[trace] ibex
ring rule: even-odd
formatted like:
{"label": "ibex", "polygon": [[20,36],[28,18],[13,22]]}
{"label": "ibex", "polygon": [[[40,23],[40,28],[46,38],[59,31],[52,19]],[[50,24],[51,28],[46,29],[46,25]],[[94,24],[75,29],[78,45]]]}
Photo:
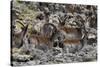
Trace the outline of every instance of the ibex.
{"label": "ibex", "polygon": [[[61,46],[62,48],[66,45],[71,44],[75,45],[82,44],[83,47],[83,42],[82,38],[84,37],[80,27],[79,28],[77,27],[78,28],[69,27],[65,26],[65,23],[67,22],[65,22],[68,17],[65,17],[63,21],[60,20],[60,18],[58,18],[59,22],[57,29],[59,32],[64,32],[62,34],[64,35],[64,39],[62,41],[60,37],[58,37],[58,42],[60,42],[60,44],[58,44],[60,48]],[[57,46],[57,43],[55,43],[54,46]]]}
{"label": "ibex", "polygon": [[11,30],[13,31],[12,34],[13,34],[12,37],[13,42],[12,45],[14,47],[20,48],[23,44],[23,39],[26,33],[28,28],[28,23],[26,26],[20,22],[18,22],[21,26],[22,24],[21,31],[20,32],[16,32],[15,30],[16,26],[12,26],[15,27]]}
{"label": "ibex", "polygon": [[42,29],[41,30],[40,34],[31,34],[29,37],[30,44],[31,43],[35,45],[35,47],[46,46],[50,48],[53,46],[52,38],[54,34],[56,31],[56,29],[54,25],[50,23],[45,23],[47,24],[44,24]]}
{"label": "ibex", "polygon": [[[29,24],[25,25],[23,23],[19,22],[18,22],[21,26],[22,24],[21,31],[22,32],[15,33],[17,32],[13,32],[13,37],[12,35],[13,43],[13,45],[11,46],[19,48],[22,47],[24,42],[25,42],[24,39],[27,34],[27,36],[28,44],[26,45],[34,44],[32,45],[36,47],[42,46],[46,46],[50,48],[50,46],[51,48],[53,43],[52,42],[52,37],[53,35],[56,31],[56,29],[54,25],[49,23],[44,24],[42,30],[41,28],[41,32],[34,31],[36,32],[32,31],[34,33],[29,33],[28,30],[28,28]],[[16,29],[14,27],[13,31]],[[30,34],[28,36],[27,32],[28,33]],[[38,34],[37,35],[37,33],[38,33]]]}

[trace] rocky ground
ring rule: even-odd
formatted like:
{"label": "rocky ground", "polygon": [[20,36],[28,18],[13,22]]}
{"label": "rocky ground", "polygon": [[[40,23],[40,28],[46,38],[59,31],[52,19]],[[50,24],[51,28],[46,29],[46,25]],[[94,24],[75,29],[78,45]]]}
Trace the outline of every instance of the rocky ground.
{"label": "rocky ground", "polygon": [[23,55],[18,53],[14,53],[13,55],[13,59],[12,64],[15,66],[22,66],[26,65],[24,66],[31,65],[38,65],[42,64],[40,65],[48,64],[52,64],[67,63],[72,63],[81,62],[85,62],[96,61],[97,59],[97,50],[95,49],[97,49],[95,45],[94,47],[89,45],[87,46],[86,46],[80,51],[73,53],[67,52],[69,53],[65,52],[63,53],[61,49],[57,48],[59,49],[53,49],[49,50],[46,52],[44,52],[40,50],[34,49],[34,51],[30,52],[33,54],[27,55]]}
{"label": "rocky ground", "polygon": [[[65,63],[69,63],[84,62],[97,61],[97,6],[93,5],[83,5],[69,4],[65,4],[49,3],[33,2],[17,1],[13,1],[12,4],[12,9],[11,7],[12,15],[12,21],[11,19],[12,25],[12,34],[14,33],[14,35],[12,35],[11,56],[11,65],[16,66],[20,66],[35,65],[54,64]],[[62,21],[65,16],[68,16],[67,20],[64,22],[66,22],[65,26],[73,27],[77,27],[79,26],[75,24],[74,21],[78,21],[79,24],[84,21],[84,25],[83,25],[80,27],[84,26],[85,30],[86,30],[87,36],[86,35],[87,40],[83,42],[88,42],[83,44],[85,45],[80,49],[81,46],[76,47],[78,46],[70,45],[64,46],[64,49],[57,47],[53,47],[50,49],[43,47],[42,49],[36,48],[32,45],[34,45],[32,42],[32,44],[27,42],[28,38],[23,37],[24,42],[22,47],[19,48],[20,38],[21,36],[19,35],[18,39],[13,39],[16,33],[20,32],[22,26],[17,23],[20,22],[24,24],[24,25],[28,23],[29,22],[30,24],[28,28],[29,33],[27,34],[30,34],[31,30],[35,29],[36,31],[40,32],[40,30],[44,23],[51,23],[55,24],[55,27],[59,22],[58,16],[59,18],[60,16]],[[16,26],[16,28],[13,28],[13,26]],[[81,18],[81,19],[79,18],[80,16]],[[14,32],[13,31],[14,29]],[[77,50],[78,49],[80,50]]]}

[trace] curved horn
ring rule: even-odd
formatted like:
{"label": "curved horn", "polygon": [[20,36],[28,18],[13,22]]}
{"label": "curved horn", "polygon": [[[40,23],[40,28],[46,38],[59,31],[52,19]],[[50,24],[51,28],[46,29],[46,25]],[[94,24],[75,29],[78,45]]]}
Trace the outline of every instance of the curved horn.
{"label": "curved horn", "polygon": [[61,25],[62,22],[59,16],[58,19]]}
{"label": "curved horn", "polygon": [[24,37],[28,29],[28,23],[24,28],[23,33],[23,35]]}
{"label": "curved horn", "polygon": [[17,23],[21,24],[24,28],[25,27],[23,23],[19,22]]}
{"label": "curved horn", "polygon": [[64,19],[62,22],[65,26],[65,22],[68,17],[66,15]]}
{"label": "curved horn", "polygon": [[25,27],[23,23],[20,22],[20,20],[15,20],[15,22],[18,22],[21,26]]}
{"label": "curved horn", "polygon": [[58,16],[58,19],[61,25],[65,25],[65,22],[68,17],[65,15],[65,17],[63,21],[61,21],[61,20]]}

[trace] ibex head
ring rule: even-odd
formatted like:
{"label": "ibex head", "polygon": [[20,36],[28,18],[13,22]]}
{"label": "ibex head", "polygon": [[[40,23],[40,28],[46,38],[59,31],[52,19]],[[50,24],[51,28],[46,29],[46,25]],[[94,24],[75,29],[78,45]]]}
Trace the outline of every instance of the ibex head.
{"label": "ibex head", "polygon": [[56,26],[54,24],[50,23],[45,23],[47,24],[44,24],[43,28],[41,30],[42,35],[45,35],[47,37],[52,37],[52,36],[57,30]]}
{"label": "ibex head", "polygon": [[[14,31],[16,32],[12,32],[13,36],[12,39],[13,37],[13,46],[20,48],[23,44],[23,39],[26,33],[28,28],[28,24],[25,26],[23,23],[19,22],[18,23],[23,27],[19,28],[22,30],[19,32]],[[17,28],[15,27],[13,30],[15,30]]]}
{"label": "ibex head", "polygon": [[58,17],[59,23],[59,25],[64,26],[66,22],[65,22],[68,17],[68,16],[65,15],[63,20],[62,22],[61,17]]}
{"label": "ibex head", "polygon": [[60,26],[64,26],[66,24],[66,20],[69,21],[72,17],[73,19],[73,15],[69,14],[65,14],[64,16],[60,17],[61,16],[58,17],[59,23]]}

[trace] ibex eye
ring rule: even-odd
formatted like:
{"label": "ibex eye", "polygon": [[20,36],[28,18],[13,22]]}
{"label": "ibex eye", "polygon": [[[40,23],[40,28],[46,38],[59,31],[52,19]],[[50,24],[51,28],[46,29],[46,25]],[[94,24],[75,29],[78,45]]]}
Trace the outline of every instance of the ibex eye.
{"label": "ibex eye", "polygon": [[56,41],[53,45],[53,47],[57,47],[57,43]]}
{"label": "ibex eye", "polygon": [[63,48],[64,47],[63,43],[60,42],[59,45],[60,48]]}

